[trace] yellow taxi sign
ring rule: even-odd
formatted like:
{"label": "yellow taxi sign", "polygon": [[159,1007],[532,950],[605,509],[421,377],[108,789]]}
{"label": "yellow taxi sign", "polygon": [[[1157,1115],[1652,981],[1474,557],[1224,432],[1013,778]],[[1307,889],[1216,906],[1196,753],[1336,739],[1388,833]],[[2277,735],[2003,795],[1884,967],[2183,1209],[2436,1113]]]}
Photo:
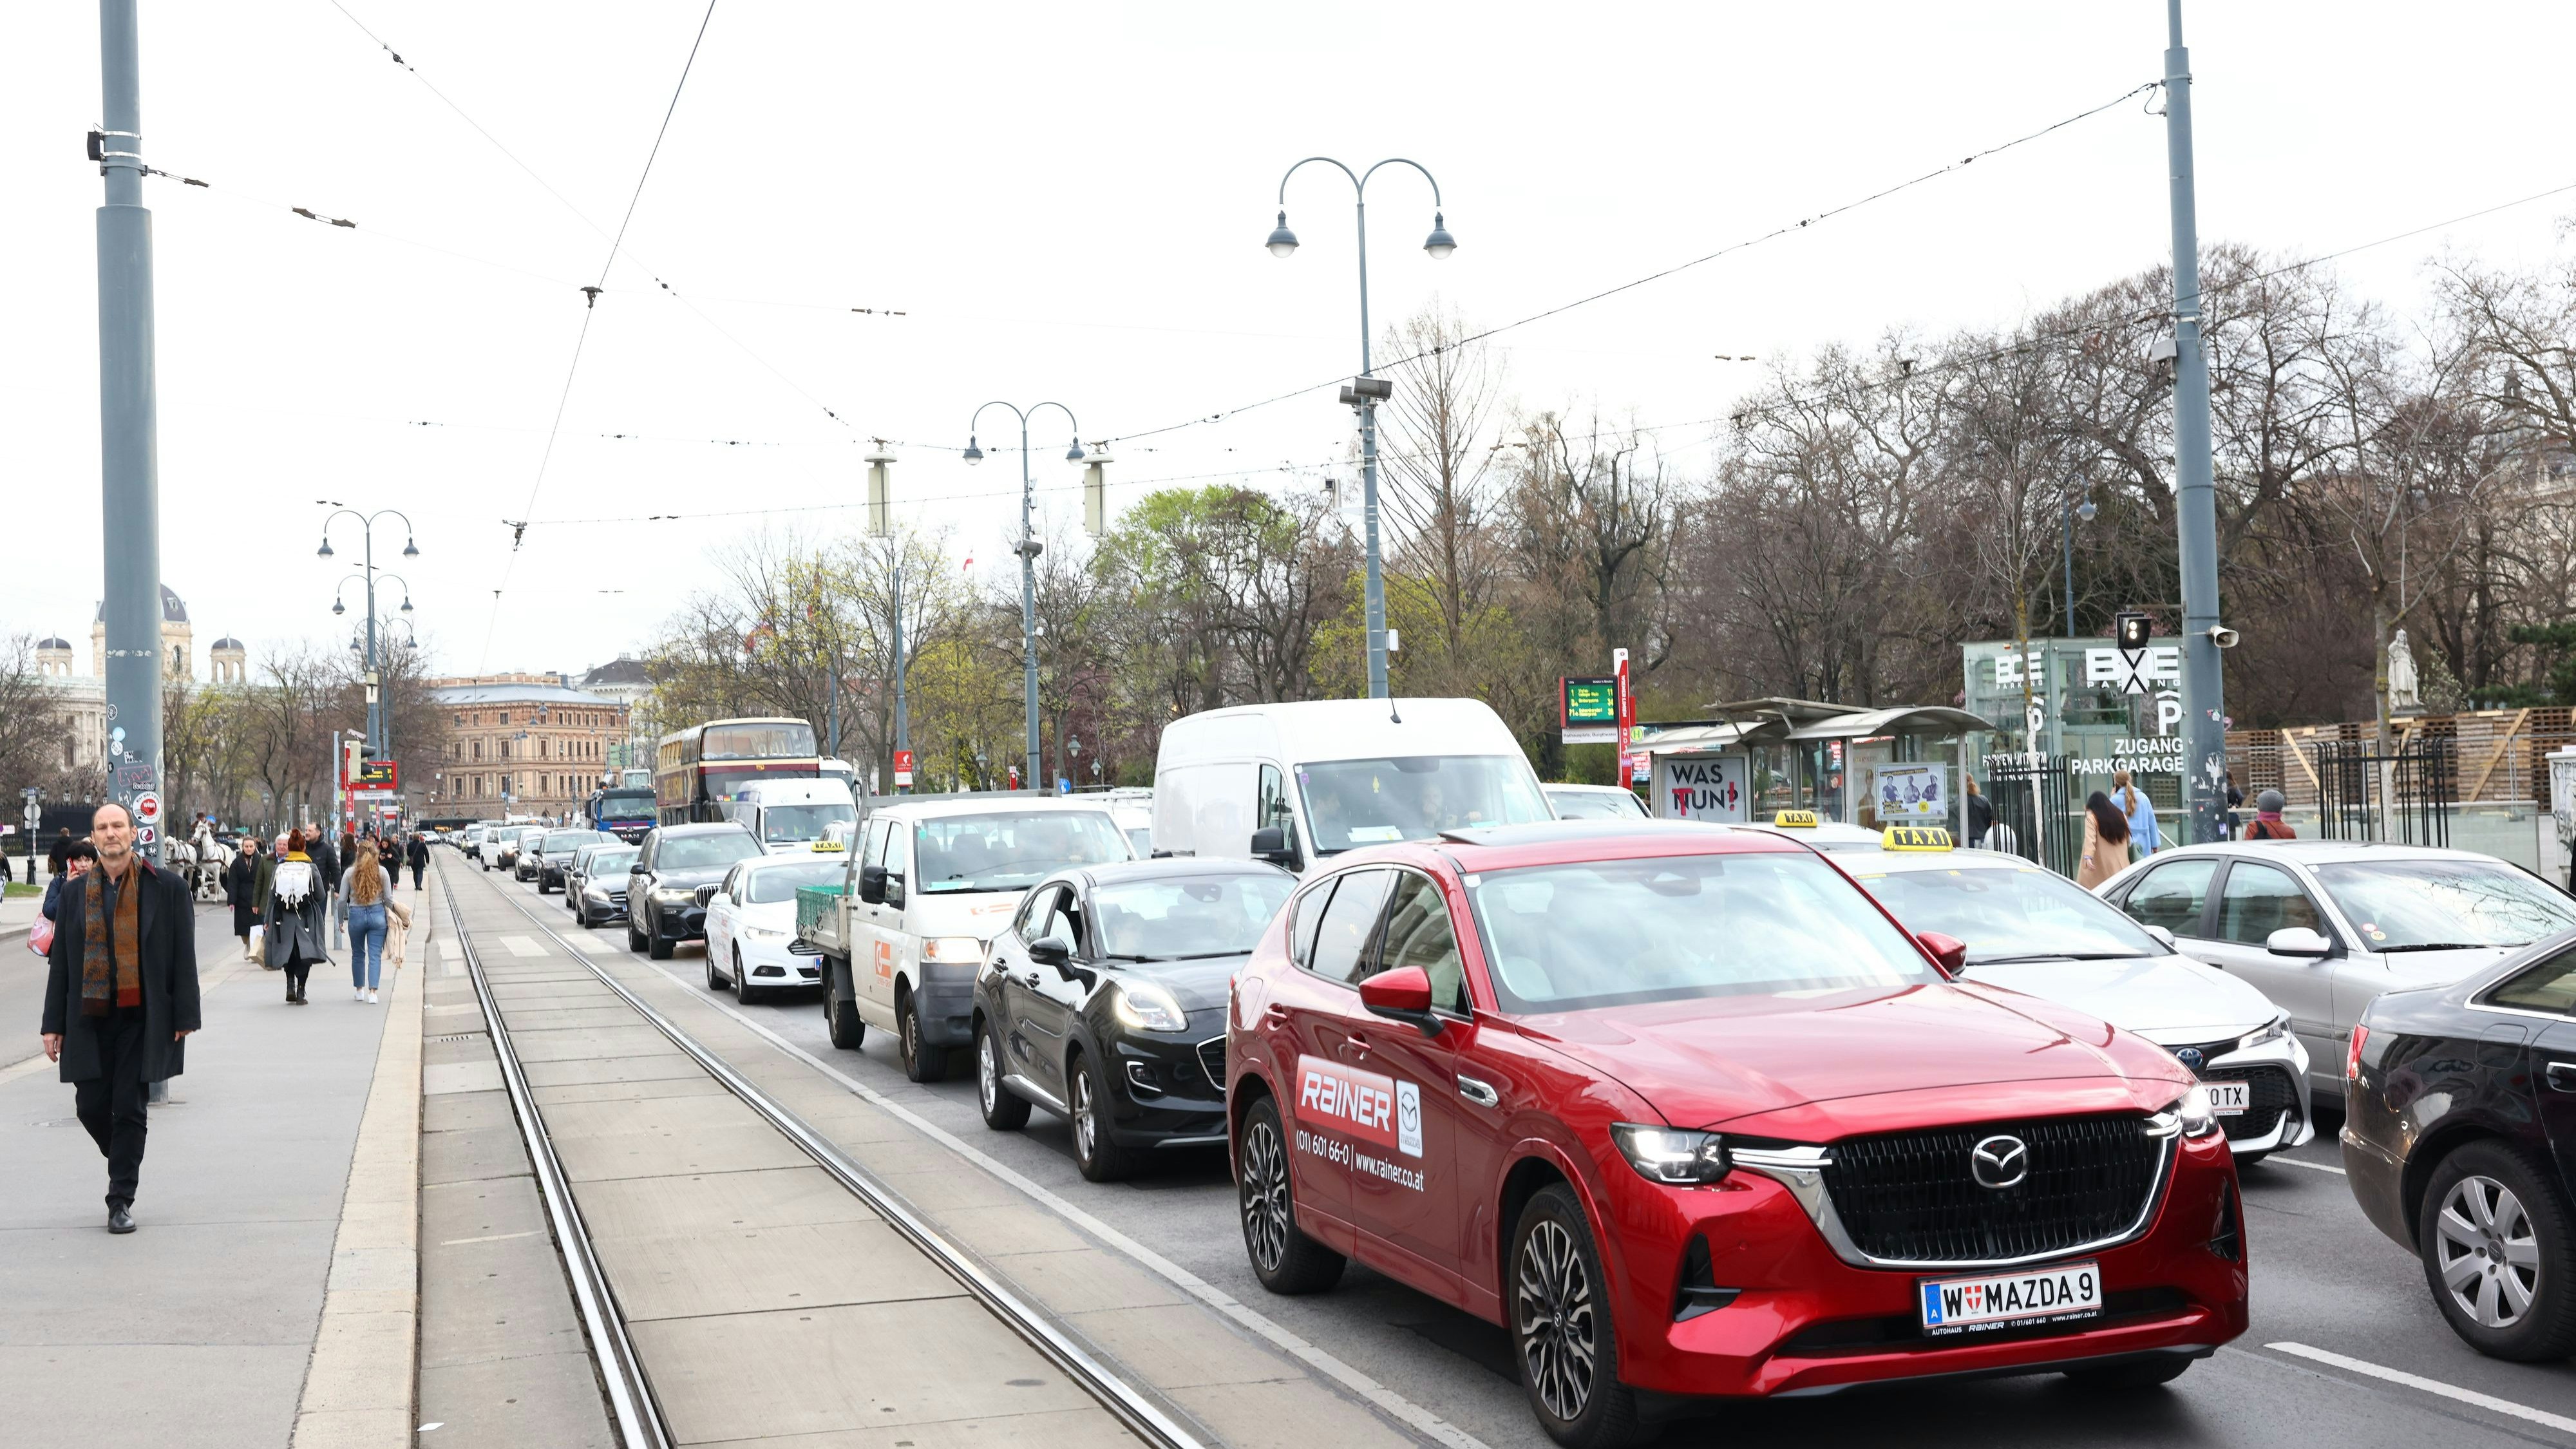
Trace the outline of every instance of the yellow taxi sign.
{"label": "yellow taxi sign", "polygon": [[1782,810],[1775,813],[1772,824],[1776,828],[1817,828],[1820,824],[1819,814],[1811,810]]}
{"label": "yellow taxi sign", "polygon": [[844,852],[846,847],[841,841],[828,838],[813,841],[808,849],[814,852],[824,852],[837,853]]}
{"label": "yellow taxi sign", "polygon": [[1949,851],[1955,848],[1953,837],[1946,828],[1930,826],[1890,825],[1882,832],[1881,847],[1889,851]]}

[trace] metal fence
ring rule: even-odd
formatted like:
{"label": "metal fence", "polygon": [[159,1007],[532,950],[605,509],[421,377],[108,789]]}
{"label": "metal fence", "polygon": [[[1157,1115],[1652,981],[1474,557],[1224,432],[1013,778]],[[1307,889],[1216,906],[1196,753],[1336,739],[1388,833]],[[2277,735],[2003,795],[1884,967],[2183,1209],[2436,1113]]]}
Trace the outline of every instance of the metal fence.
{"label": "metal fence", "polygon": [[2420,737],[2383,751],[2370,740],[2320,740],[2309,745],[2319,796],[2318,831],[2321,838],[2434,846],[2449,845],[2450,809],[2459,791],[2456,740],[2445,736]]}
{"label": "metal fence", "polygon": [[2075,874],[2082,848],[2082,830],[2075,793],[2077,781],[2066,755],[2011,753],[1985,756],[1982,786],[1994,811],[1994,822],[1979,845],[2019,856],[2070,878]]}

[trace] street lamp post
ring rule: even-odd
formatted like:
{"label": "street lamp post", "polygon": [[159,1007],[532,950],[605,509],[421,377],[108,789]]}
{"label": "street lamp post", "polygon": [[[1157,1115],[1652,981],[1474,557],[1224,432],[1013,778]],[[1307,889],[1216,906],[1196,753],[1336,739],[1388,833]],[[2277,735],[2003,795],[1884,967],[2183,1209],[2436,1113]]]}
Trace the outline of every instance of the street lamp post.
{"label": "street lamp post", "polygon": [[[330,526],[343,514],[359,520],[364,540],[362,571],[366,586],[367,610],[364,663],[368,703],[368,746],[371,757],[383,758],[387,752],[381,709],[376,606],[375,602],[376,570],[372,554],[372,528],[376,520],[389,515],[403,520],[407,534],[403,557],[418,557],[413,524],[400,510],[388,509],[372,514],[361,514],[353,509],[343,508],[326,517],[322,541],[316,556],[327,558],[334,556],[329,537]],[[404,585],[406,596],[401,610],[407,617],[412,611],[407,581],[393,575]],[[335,597],[334,614],[344,613],[344,605]]]}
{"label": "street lamp post", "polygon": [[1036,404],[1024,411],[1012,403],[997,400],[980,406],[970,420],[970,442],[962,457],[970,466],[981,462],[983,455],[974,433],[975,422],[988,407],[1001,406],[1013,412],[1020,424],[1023,481],[1022,502],[1022,536],[1013,549],[1021,559],[1023,616],[1026,781],[1033,785],[1039,776],[1041,760],[1038,665],[1034,611],[1034,559],[1043,551],[1033,532],[1033,487],[1029,465],[1028,416],[1047,407],[1055,407],[1066,415],[1075,438],[1066,455],[1067,461],[1080,462],[1085,455],[1078,440],[1079,426],[1070,408],[1051,400]]}
{"label": "street lamp post", "polygon": [[2072,529],[2076,521],[2091,522],[2098,512],[2086,487],[2080,486],[2061,498],[2064,589],[2064,609],[2063,626],[2064,636],[2070,640],[2076,637],[2074,620],[2075,602],[2072,555]]}
{"label": "street lamp post", "polygon": [[1355,406],[1361,419],[1366,577],[1365,594],[1369,698],[1389,696],[1385,602],[1381,562],[1375,415],[1376,403],[1391,394],[1387,385],[1374,379],[1367,291],[1365,220],[1365,186],[1378,169],[1390,164],[1409,165],[1425,176],[1434,191],[1435,224],[1423,247],[1432,260],[1446,259],[1457,245],[1446,229],[1438,183],[1425,166],[1405,158],[1387,158],[1360,175],[1336,159],[1321,156],[1305,158],[1288,169],[1280,184],[1278,224],[1265,243],[1274,256],[1287,258],[1300,244],[1286,222],[1284,204],[1286,184],[1303,165],[1320,161],[1342,170],[1355,186],[1362,365],[1358,382],[1343,391],[1342,400]]}

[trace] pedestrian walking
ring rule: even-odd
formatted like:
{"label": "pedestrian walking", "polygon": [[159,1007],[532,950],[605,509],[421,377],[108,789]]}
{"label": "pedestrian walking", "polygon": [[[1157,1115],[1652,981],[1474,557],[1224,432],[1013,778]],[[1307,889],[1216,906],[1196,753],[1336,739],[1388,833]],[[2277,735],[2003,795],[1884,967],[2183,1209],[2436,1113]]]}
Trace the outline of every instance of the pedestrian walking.
{"label": "pedestrian walking", "polygon": [[2131,839],[2126,818],[2115,803],[2102,792],[2094,791],[2086,802],[2083,851],[2075,878],[2078,885],[2089,891],[2096,888],[2131,863]]}
{"label": "pedestrian walking", "polygon": [[[268,965],[285,971],[287,1003],[307,1005],[306,986],[312,964],[329,960],[324,944],[325,920],[328,909],[328,887],[309,851],[301,829],[282,839],[278,853],[266,873],[271,883],[263,898],[264,953]],[[328,844],[316,839],[317,844],[328,854]]]}
{"label": "pedestrian walking", "polygon": [[405,848],[407,861],[413,875],[413,889],[417,892],[423,889],[425,874],[430,858],[429,849],[425,836],[418,832],[413,832]]}
{"label": "pedestrian walking", "polygon": [[2121,810],[2129,828],[2133,856],[2142,858],[2161,849],[2160,824],[2153,802],[2134,786],[2130,770],[2114,771],[2111,797]]}
{"label": "pedestrian walking", "polygon": [[1994,823],[1994,809],[1992,803],[1981,792],[1974,775],[1965,775],[1965,822],[1967,830],[1967,846],[1979,849]]}
{"label": "pedestrian walking", "polygon": [[2256,818],[2246,825],[2243,836],[2244,840],[2296,839],[2295,829],[2287,825],[2282,816],[2287,801],[2278,789],[2265,789],[2256,795]]}
{"label": "pedestrian walking", "polygon": [[96,863],[97,850],[87,839],[58,843],[54,854],[53,873],[40,908],[40,915],[47,921],[57,921],[59,904],[67,882],[78,879]]}
{"label": "pedestrian walking", "polygon": [[334,846],[328,832],[319,827],[308,827],[304,833],[304,848],[317,874],[317,886],[324,904],[327,923],[323,929],[324,935],[335,942],[339,939],[334,933],[338,924],[340,900],[336,890],[347,860]]}
{"label": "pedestrian walking", "polygon": [[382,865],[375,839],[371,836],[357,842],[354,861],[342,879],[340,893],[347,904],[353,990],[353,999],[373,1004],[378,1000],[383,952],[389,920],[387,911],[395,885],[392,874]]}
{"label": "pedestrian walking", "polygon": [[252,928],[259,923],[260,897],[254,892],[259,878],[260,843],[256,838],[244,836],[239,843],[234,858],[225,871],[224,884],[231,911],[234,932],[242,948],[244,961],[254,959],[249,940]]}
{"label": "pedestrian walking", "polygon": [[2234,780],[2231,769],[2225,776],[2225,796],[2227,807],[2224,816],[2224,823],[2227,839],[2239,839],[2244,822],[2241,809],[2245,798],[2242,790]]}
{"label": "pedestrian walking", "polygon": [[182,1074],[184,1038],[201,1027],[192,902],[180,877],[157,869],[133,851],[133,819],[125,806],[113,802],[97,807],[90,832],[98,860],[63,897],[51,951],[40,1031],[46,1056],[75,1088],[76,1115],[108,1162],[107,1217],[111,1233],[130,1233],[147,1127],[147,1084]]}

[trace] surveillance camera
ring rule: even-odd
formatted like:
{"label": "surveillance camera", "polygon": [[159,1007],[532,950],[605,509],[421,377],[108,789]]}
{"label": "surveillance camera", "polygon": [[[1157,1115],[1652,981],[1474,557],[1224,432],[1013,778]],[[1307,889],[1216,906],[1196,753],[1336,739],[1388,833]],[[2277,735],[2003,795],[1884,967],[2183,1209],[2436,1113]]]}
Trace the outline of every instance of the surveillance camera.
{"label": "surveillance camera", "polygon": [[2214,646],[2222,650],[2231,649],[2238,644],[2240,637],[2238,631],[2223,625],[2212,625],[2207,632]]}

